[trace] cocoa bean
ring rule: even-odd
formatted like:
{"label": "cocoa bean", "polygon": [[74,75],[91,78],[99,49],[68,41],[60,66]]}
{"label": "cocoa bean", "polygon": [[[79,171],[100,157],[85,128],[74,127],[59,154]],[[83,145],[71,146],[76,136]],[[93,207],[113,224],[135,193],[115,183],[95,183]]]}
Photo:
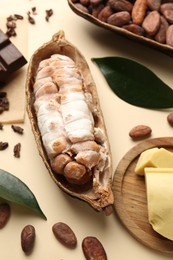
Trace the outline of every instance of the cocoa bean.
{"label": "cocoa bean", "polygon": [[128,2],[130,1],[124,0],[108,0],[107,4],[115,11],[124,11],[131,12],[133,7],[132,3]]}
{"label": "cocoa bean", "polygon": [[147,0],[136,0],[133,7],[131,17],[132,15],[132,20],[134,24],[141,25],[143,21],[146,14],[147,6]]}
{"label": "cocoa bean", "polygon": [[79,3],[75,3],[75,5],[74,3],[75,7],[85,13],[89,13],[89,12],[88,8],[83,5]]}
{"label": "cocoa bean", "polygon": [[167,119],[168,122],[171,127],[173,127],[173,112],[172,112],[168,114]]}
{"label": "cocoa bean", "polygon": [[152,9],[152,11],[155,10],[159,11],[161,4],[161,0],[147,0],[147,4],[151,11]]}
{"label": "cocoa bean", "polygon": [[145,18],[142,24],[142,26],[149,36],[151,36],[155,35],[158,31],[160,27],[161,22],[160,15],[158,12],[159,11],[153,11],[149,13]]}
{"label": "cocoa bean", "polygon": [[166,32],[168,28],[169,25],[165,18],[162,16],[161,17],[161,24],[159,30],[155,36],[155,40],[160,43],[164,43],[162,44],[166,43]]}
{"label": "cocoa bean", "polygon": [[107,20],[108,24],[109,24],[116,26],[121,27],[129,23],[130,22],[130,18],[131,18],[129,13],[126,11],[120,11],[122,12],[118,12],[111,15]]}
{"label": "cocoa bean", "polygon": [[102,5],[101,3],[100,5],[92,7],[91,12],[92,16],[96,17],[97,18],[99,14],[104,7],[103,3]]}
{"label": "cocoa bean", "polygon": [[132,139],[136,140],[137,139],[142,139],[150,136],[152,131],[152,130],[149,126],[143,125],[138,125],[136,126],[130,130],[129,135]]}
{"label": "cocoa bean", "polygon": [[164,11],[167,10],[173,10],[173,3],[164,3],[166,4],[162,4],[160,7],[160,12],[163,14]]}
{"label": "cocoa bean", "polygon": [[100,12],[98,15],[98,19],[104,22],[107,22],[108,17],[110,17],[113,13],[112,8],[111,10],[110,6],[105,6]]}
{"label": "cocoa bean", "polygon": [[85,5],[83,6],[88,6],[90,4],[90,0],[80,0],[80,4]]}
{"label": "cocoa bean", "polygon": [[24,227],[21,233],[21,246],[23,251],[27,254],[31,253],[32,249],[33,250],[35,239],[35,229],[32,225],[28,225]]}
{"label": "cocoa bean", "polygon": [[123,28],[137,35],[142,36],[144,35],[144,29],[140,26],[136,24],[132,24],[134,23],[127,25],[123,26]]}
{"label": "cocoa bean", "polygon": [[93,6],[95,6],[99,5],[103,3],[103,0],[90,0],[90,4]]}
{"label": "cocoa bean", "polygon": [[0,229],[1,229],[5,226],[9,219],[11,211],[10,207],[8,203],[1,203],[0,206]]}
{"label": "cocoa bean", "polygon": [[85,237],[82,242],[82,246],[83,252],[85,256],[86,260],[107,260],[106,252],[105,251],[102,244],[101,243],[96,237],[88,236],[89,237]]}
{"label": "cocoa bean", "polygon": [[169,26],[166,32],[166,44],[173,47],[173,24]]}
{"label": "cocoa bean", "polygon": [[77,239],[73,231],[67,224],[61,222],[57,222],[59,223],[54,224],[52,228],[52,230],[57,240],[61,242],[64,245],[69,248],[75,248],[77,244]]}
{"label": "cocoa bean", "polygon": [[163,15],[170,24],[173,24],[173,10],[165,10],[163,13]]}

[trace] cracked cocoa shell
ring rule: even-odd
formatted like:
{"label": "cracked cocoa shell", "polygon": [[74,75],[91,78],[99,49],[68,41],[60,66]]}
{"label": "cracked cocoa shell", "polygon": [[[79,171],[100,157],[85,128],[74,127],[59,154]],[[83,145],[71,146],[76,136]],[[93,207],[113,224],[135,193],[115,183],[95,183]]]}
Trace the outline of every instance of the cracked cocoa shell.
{"label": "cracked cocoa shell", "polygon": [[[34,52],[30,60],[28,67],[26,83],[26,106],[32,129],[35,138],[39,153],[45,164],[47,168],[50,175],[59,188],[68,194],[87,203],[96,210],[100,211],[104,210],[105,214],[108,215],[112,213],[112,205],[114,200],[112,190],[112,168],[111,153],[105,125],[101,109],[95,84],[92,77],[87,63],[84,57],[80,52],[75,46],[65,39],[64,31],[60,31],[51,37],[53,38],[48,42],[44,44]],[[80,70],[85,82],[85,92],[89,91],[92,95],[93,104],[95,107],[94,111],[96,111],[94,115],[97,127],[101,128],[104,134],[105,138],[104,143],[104,147],[107,147],[107,160],[108,164],[105,171],[103,175],[100,179],[99,184],[95,185],[94,179],[95,175],[87,184],[79,185],[75,185],[71,184],[60,174],[55,174],[51,167],[50,162],[45,150],[42,142],[42,138],[37,123],[37,116],[34,107],[34,100],[33,85],[35,81],[35,78],[40,61],[41,61],[51,56],[53,54],[60,54],[65,55],[69,57],[73,60]]]}

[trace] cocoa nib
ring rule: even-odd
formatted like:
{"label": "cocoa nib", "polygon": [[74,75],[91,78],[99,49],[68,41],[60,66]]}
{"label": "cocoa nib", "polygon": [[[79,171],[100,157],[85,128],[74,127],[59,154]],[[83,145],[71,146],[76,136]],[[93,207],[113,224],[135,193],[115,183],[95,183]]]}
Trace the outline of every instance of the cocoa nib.
{"label": "cocoa nib", "polygon": [[13,131],[19,134],[23,134],[24,129],[22,127],[14,125],[13,125],[10,127],[14,130]]}
{"label": "cocoa nib", "polygon": [[5,92],[0,92],[0,114],[4,112],[6,109],[6,111],[9,110],[9,101],[7,97],[7,93]]}
{"label": "cocoa nib", "polygon": [[1,140],[0,145],[0,151],[5,150],[8,146],[8,142],[2,142]]}
{"label": "cocoa nib", "polygon": [[51,9],[47,9],[49,10],[45,10],[46,14],[46,18],[45,16],[46,21],[49,21],[49,19],[53,14],[53,10]]}
{"label": "cocoa nib", "polygon": [[13,151],[14,155],[14,157],[19,158],[20,158],[21,144],[22,143],[17,143],[14,147]]}

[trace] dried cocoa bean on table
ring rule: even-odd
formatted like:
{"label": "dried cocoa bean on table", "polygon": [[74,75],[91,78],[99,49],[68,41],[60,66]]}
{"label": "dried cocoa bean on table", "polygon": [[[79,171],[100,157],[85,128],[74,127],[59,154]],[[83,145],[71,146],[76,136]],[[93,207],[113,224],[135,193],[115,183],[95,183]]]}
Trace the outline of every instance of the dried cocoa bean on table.
{"label": "dried cocoa bean on table", "polygon": [[134,127],[130,130],[129,135],[133,140],[141,139],[146,138],[150,136],[152,132],[152,130],[149,126],[145,125],[138,125]]}
{"label": "dried cocoa bean on table", "polygon": [[0,229],[4,228],[8,221],[11,213],[11,209],[9,204],[5,202],[3,203],[1,203],[0,206]]}
{"label": "dried cocoa bean on table", "polygon": [[71,228],[66,224],[62,222],[57,222],[59,223],[55,223],[52,227],[53,234],[55,235],[56,239],[64,245],[69,248],[75,248],[77,244],[77,239],[75,234]]}
{"label": "dried cocoa bean on table", "polygon": [[104,248],[100,241],[95,237],[91,236],[87,236],[89,237],[85,237],[82,242],[82,249],[85,256],[86,260],[92,260],[90,259],[96,260],[98,259],[103,260],[107,260],[107,256]]}

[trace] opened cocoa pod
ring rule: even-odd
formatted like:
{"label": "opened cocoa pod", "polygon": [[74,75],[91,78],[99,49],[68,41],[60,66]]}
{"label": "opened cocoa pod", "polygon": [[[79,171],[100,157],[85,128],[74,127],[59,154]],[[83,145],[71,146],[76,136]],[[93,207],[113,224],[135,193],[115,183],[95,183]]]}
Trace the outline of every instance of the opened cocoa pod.
{"label": "opened cocoa pod", "polygon": [[89,22],[118,34],[127,38],[134,41],[152,48],[172,57],[173,55],[173,1],[147,0],[90,0],[86,1],[78,0],[67,0],[70,7],[75,13],[85,19]]}
{"label": "opened cocoa pod", "polygon": [[113,196],[111,187],[112,181],[112,167],[110,147],[102,112],[99,101],[96,87],[85,59],[78,49],[65,39],[64,31],[59,31],[57,34],[53,35],[52,39],[39,48],[32,56],[29,63],[28,68],[26,84],[27,110],[39,152],[51,176],[57,185],[65,192],[74,197],[84,201],[98,211],[104,210],[107,214],[113,203]]}

